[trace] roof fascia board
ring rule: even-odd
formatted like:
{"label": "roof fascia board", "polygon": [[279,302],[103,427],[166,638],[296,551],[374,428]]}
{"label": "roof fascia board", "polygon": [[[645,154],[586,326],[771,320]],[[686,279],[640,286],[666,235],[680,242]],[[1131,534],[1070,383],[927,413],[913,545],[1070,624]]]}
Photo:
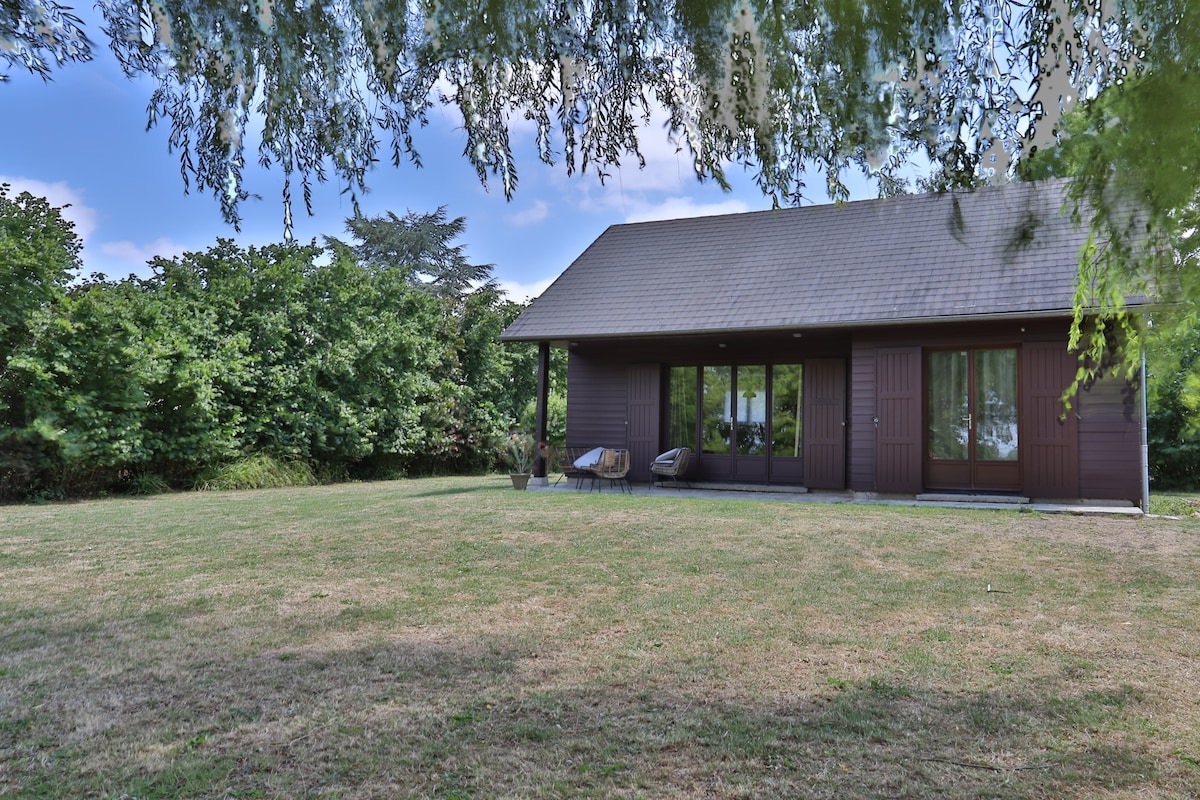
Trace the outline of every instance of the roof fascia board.
{"label": "roof fascia board", "polygon": [[500,340],[516,342],[555,341],[567,340],[574,341],[590,340],[700,336],[794,332],[808,332],[830,330],[863,329],[960,322],[1020,320],[1029,320],[1053,318],[1069,318],[1072,314],[1071,309],[1051,311],[929,317],[912,317],[878,321],[858,321],[827,323],[818,325],[796,325],[761,327],[736,327],[587,334],[569,334],[561,332],[539,336],[515,336],[501,335]]}

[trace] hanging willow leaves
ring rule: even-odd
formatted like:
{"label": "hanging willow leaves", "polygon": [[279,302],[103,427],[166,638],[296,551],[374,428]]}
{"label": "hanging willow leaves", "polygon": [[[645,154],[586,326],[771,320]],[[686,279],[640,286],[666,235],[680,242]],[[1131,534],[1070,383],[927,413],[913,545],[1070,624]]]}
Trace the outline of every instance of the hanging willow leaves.
{"label": "hanging willow leaves", "polygon": [[[782,204],[799,202],[815,175],[835,199],[848,197],[842,177],[850,169],[869,170],[885,194],[909,190],[909,165],[933,165],[925,188],[967,187],[1016,177],[1036,152],[1056,151],[1070,140],[1073,153],[1041,169],[1076,176],[1078,207],[1094,213],[1095,246],[1085,257],[1080,312],[1116,307],[1125,290],[1149,273],[1156,290],[1174,290],[1194,262],[1174,260],[1164,276],[1144,259],[1178,238],[1180,216],[1195,202],[1200,172],[1195,74],[1200,70],[1200,5],[1188,0],[628,0],[284,0],[101,0],[110,45],[127,72],[156,79],[149,122],[166,124],[186,182],[217,197],[226,219],[236,225],[248,158],[283,171],[284,232],[291,228],[293,179],[307,207],[314,182],[333,180],[357,198],[378,159],[422,161],[414,136],[438,106],[461,118],[465,156],[485,183],[497,181],[509,197],[519,186],[512,131],[531,122],[540,159],[601,176],[623,160],[640,160],[639,136],[664,134],[691,156],[696,176],[725,185],[725,171],[737,164],[752,169],[763,192]],[[0,59],[31,66],[87,54],[85,40],[59,54],[58,40],[33,23],[47,6],[19,0],[0,13]],[[1143,210],[1134,239],[1103,209],[1131,204]],[[666,131],[648,135],[646,121],[664,113]]]}
{"label": "hanging willow leaves", "polygon": [[3,70],[4,66],[19,66],[46,79],[51,75],[52,68],[72,62],[85,62],[91,59],[92,44],[85,31],[83,23],[70,7],[51,0],[4,0],[0,5],[0,83],[10,79]]}
{"label": "hanging willow leaves", "polygon": [[152,121],[167,121],[187,179],[218,197],[230,222],[247,193],[242,172],[257,143],[257,159],[300,179],[306,201],[312,182],[333,177],[353,193],[362,192],[369,168],[385,151],[392,161],[421,160],[413,136],[435,105],[451,106],[462,116],[466,156],[484,182],[498,180],[507,196],[516,190],[519,176],[511,139],[514,122],[532,121],[541,159],[603,175],[623,158],[638,157],[638,137],[653,112],[665,111],[669,136],[692,155],[697,176],[722,181],[729,164],[751,164],[763,191],[783,202],[799,200],[812,173],[823,173],[833,196],[845,197],[841,176],[847,168],[872,169],[888,191],[902,189],[901,169],[918,153],[945,167],[957,186],[981,176],[1004,178],[1029,145],[1052,142],[1059,112],[1088,92],[1117,84],[1145,65],[1160,28],[1135,25],[1174,12],[1170,4],[969,1],[960,5],[934,0],[767,2],[763,0],[679,0],[673,3],[518,0],[415,2],[340,0],[324,3],[219,3],[212,0],[110,0],[102,4],[112,48],[129,73],[154,76],[159,82],[151,103]]}

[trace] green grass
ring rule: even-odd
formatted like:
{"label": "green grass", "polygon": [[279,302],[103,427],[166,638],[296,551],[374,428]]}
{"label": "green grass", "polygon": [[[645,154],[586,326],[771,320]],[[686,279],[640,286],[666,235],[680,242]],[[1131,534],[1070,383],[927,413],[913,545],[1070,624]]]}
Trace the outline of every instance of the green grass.
{"label": "green grass", "polygon": [[1150,512],[1154,514],[1186,517],[1195,514],[1200,514],[1200,495],[1193,493],[1156,493],[1151,493],[1150,502]]}
{"label": "green grass", "polygon": [[207,492],[46,506],[5,507],[0,518],[0,797],[41,798],[570,798],[813,797],[1078,798],[1191,797],[1200,781],[1200,712],[1195,665],[1200,657],[1200,523],[911,508],[703,500],[667,493],[645,496],[515,492],[498,476],[236,492]]}

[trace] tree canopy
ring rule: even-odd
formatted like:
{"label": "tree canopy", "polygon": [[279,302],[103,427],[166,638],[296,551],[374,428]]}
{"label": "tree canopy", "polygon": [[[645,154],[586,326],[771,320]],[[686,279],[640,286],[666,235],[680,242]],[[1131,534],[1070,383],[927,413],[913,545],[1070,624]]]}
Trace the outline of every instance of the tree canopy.
{"label": "tree canopy", "polygon": [[413,285],[445,298],[461,298],[473,291],[494,291],[493,265],[474,265],[467,260],[464,244],[451,244],[465,232],[466,220],[462,216],[449,221],[443,205],[431,213],[409,212],[402,218],[391,212],[375,217],[354,216],[346,221],[346,230],[358,240],[355,244],[349,244],[331,236],[325,236],[327,246],[336,251],[347,251],[366,269],[399,268]]}
{"label": "tree canopy", "polygon": [[[653,113],[666,114],[666,135],[692,156],[696,177],[721,182],[732,164],[753,168],[762,191],[781,203],[799,202],[814,174],[822,177],[832,197],[845,198],[844,171],[861,168],[876,177],[884,194],[910,189],[905,170],[913,162],[933,165],[934,189],[1010,179],[1029,169],[1077,177],[1077,199],[1096,231],[1095,247],[1085,255],[1080,309],[1112,308],[1147,277],[1160,292],[1187,288],[1180,275],[1195,268],[1190,258],[1152,259],[1187,233],[1179,219],[1193,208],[1200,184],[1200,4],[1188,0],[638,0],[365,0],[221,2],[217,0],[100,0],[108,43],[128,73],[155,79],[149,122],[166,124],[186,182],[216,196],[228,221],[237,224],[247,158],[283,169],[285,231],[290,229],[293,175],[307,204],[313,182],[332,178],[356,195],[379,157],[421,162],[413,136],[438,104],[457,110],[466,139],[464,153],[485,183],[496,179],[510,196],[519,181],[512,140],[514,125],[531,123],[541,160],[600,175],[623,159],[640,158],[638,141]],[[87,58],[89,43],[67,9],[53,0],[14,0],[0,12],[0,60],[45,72],[54,61]],[[1107,213],[1130,201],[1143,208],[1136,219]],[[1056,153],[1037,166],[1036,151]]]}

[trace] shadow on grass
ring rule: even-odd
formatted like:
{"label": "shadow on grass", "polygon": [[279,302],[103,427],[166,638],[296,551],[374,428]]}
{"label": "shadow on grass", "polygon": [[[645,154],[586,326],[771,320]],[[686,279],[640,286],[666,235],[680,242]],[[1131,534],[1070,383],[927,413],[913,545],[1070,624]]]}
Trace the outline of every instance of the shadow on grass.
{"label": "shadow on grass", "polygon": [[[1038,797],[1085,797],[1107,788],[1186,795],[1187,764],[1155,764],[1147,739],[1127,731],[1141,698],[1133,691],[1080,692],[1066,681],[960,694],[912,686],[885,676],[763,706],[741,701],[729,687],[737,677],[683,687],[651,682],[579,685],[547,666],[541,644],[516,637],[393,639],[353,650],[298,648],[242,657],[218,647],[180,663],[150,643],[125,641],[111,630],[55,636],[48,631],[19,645],[65,666],[35,672],[23,665],[0,671],[0,792],[31,798],[79,796],[158,798],[195,797],[697,797]],[[88,671],[87,647],[126,649],[105,661],[122,669]],[[22,661],[7,644],[1,653],[9,663],[35,664],[32,652]]]}
{"label": "shadow on grass", "polygon": [[488,479],[481,476],[479,484],[449,486],[444,488],[428,490],[405,495],[410,498],[424,498],[471,494],[482,492],[493,492],[499,489],[510,487],[497,481],[486,483]]}

